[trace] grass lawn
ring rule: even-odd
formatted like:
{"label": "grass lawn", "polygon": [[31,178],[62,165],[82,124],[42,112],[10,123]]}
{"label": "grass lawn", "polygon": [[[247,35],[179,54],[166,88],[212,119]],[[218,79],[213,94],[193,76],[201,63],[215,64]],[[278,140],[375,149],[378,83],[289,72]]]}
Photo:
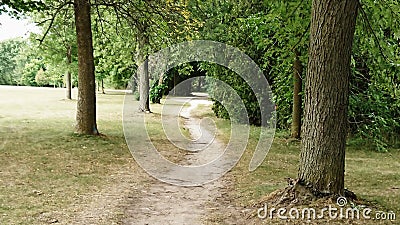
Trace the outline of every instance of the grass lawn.
{"label": "grass lawn", "polygon": [[[98,95],[98,126],[103,136],[96,137],[75,135],[74,131],[76,100],[64,100],[64,90],[60,89],[0,86],[0,135],[2,142],[0,146],[0,224],[39,224],[55,222],[69,224],[80,211],[84,211],[93,194],[101,191],[105,185],[108,185],[110,176],[121,170],[126,170],[132,173],[138,171],[124,140],[121,122],[123,95]],[[137,176],[139,183],[141,176]]]}
{"label": "grass lawn", "polygon": [[[128,187],[135,193],[146,187],[149,178],[135,163],[125,143],[122,128],[122,107],[124,95],[120,94],[97,95],[98,127],[103,135],[96,137],[75,135],[74,131],[76,100],[64,100],[64,90],[60,89],[0,86],[0,224],[47,224],[51,223],[68,224],[73,223],[78,215],[87,212],[93,199],[101,197],[105,190],[114,185],[116,195]],[[299,143],[287,140],[285,132],[278,132],[271,149],[264,163],[255,172],[248,172],[247,168],[256,142],[257,128],[252,128],[248,149],[239,163],[226,177],[233,180],[228,197],[236,204],[247,208],[259,203],[266,194],[287,185],[285,178],[295,178],[297,174],[297,166],[299,155]],[[346,187],[371,204],[374,208],[385,211],[393,211],[400,217],[400,149],[390,149],[388,153],[378,153],[363,146],[350,144],[347,149],[346,166]],[[229,122],[217,118],[216,123],[219,128],[219,136],[225,140],[229,137]],[[168,145],[158,132],[159,126],[152,124],[149,129],[157,139],[159,146]],[[104,224],[118,223],[121,212],[113,212],[109,215],[117,215],[104,219]],[[115,178],[123,172],[129,179],[129,186],[118,186],[124,183]],[[159,117],[160,105],[152,105],[152,109],[156,112],[148,117],[150,121]],[[197,116],[207,115],[213,117],[209,110],[203,109]],[[113,202],[105,202],[105,207]]]}
{"label": "grass lawn", "polygon": [[[389,221],[365,220],[358,223],[351,221],[341,221],[337,224],[400,224],[400,149],[391,149],[386,153],[380,153],[375,151],[368,145],[359,143],[356,145],[350,140],[346,150],[345,188],[352,191],[370,208],[375,211],[392,212],[396,213],[396,221]],[[249,145],[246,151],[236,167],[232,171],[228,173],[227,177],[234,180],[230,191],[227,198],[233,200],[235,204],[244,208],[257,207],[261,204],[268,194],[278,189],[288,187],[287,178],[296,178],[297,174],[300,148],[300,142],[288,138],[290,133],[282,131],[277,131],[273,144],[265,160],[258,169],[252,172],[248,172],[248,166],[254,150],[257,142],[258,133],[257,128],[253,127],[251,129]],[[229,140],[229,135],[230,125],[228,121],[220,119],[216,119],[220,137],[226,141]],[[274,224],[278,223],[287,224],[284,220],[269,223],[256,218],[249,220],[257,224]],[[207,116],[212,116],[208,111],[203,114]],[[327,222],[322,221],[318,224],[326,224]],[[256,217],[256,214],[253,208],[254,217]]]}

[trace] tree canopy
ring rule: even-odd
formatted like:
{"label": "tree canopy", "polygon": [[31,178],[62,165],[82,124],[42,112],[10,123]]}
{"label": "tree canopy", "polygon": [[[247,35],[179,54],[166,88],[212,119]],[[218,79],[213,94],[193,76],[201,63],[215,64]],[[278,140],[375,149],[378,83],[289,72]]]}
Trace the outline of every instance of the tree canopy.
{"label": "tree canopy", "polygon": [[[308,57],[311,5],[309,1],[292,0],[286,1],[218,1],[214,0],[200,1],[196,0],[184,1],[148,1],[132,0],[110,1],[99,0],[90,2],[91,8],[95,73],[96,82],[112,88],[125,88],[140,63],[148,55],[172,43],[202,39],[219,41],[237,47],[246,53],[261,67],[273,90],[277,111],[278,129],[289,129],[292,122],[293,96],[293,63],[296,57],[302,67],[301,82],[304,87]],[[399,2],[395,0],[376,1],[370,0],[363,0],[356,27],[351,62],[349,105],[348,121],[350,125],[347,132],[354,138],[366,138],[379,150],[384,151],[387,147],[395,144],[400,130],[400,100],[399,96],[400,48],[400,11]],[[0,13],[8,13],[16,15],[31,15],[41,28],[43,33],[33,36],[28,40],[15,40],[2,42],[0,46],[1,53],[0,80],[1,84],[27,85],[64,86],[66,71],[70,69],[74,86],[77,86],[77,52],[75,26],[73,19],[73,8],[71,2],[20,0],[4,0],[0,6]],[[259,111],[254,96],[249,88],[235,73],[219,66],[201,62],[178,66],[161,77],[150,77],[150,98],[156,102],[175,85],[173,81],[181,80],[201,74],[221,79],[238,91],[245,103],[252,123],[256,125],[260,124]],[[222,105],[215,101],[213,109],[218,117],[228,118],[228,114]],[[67,53],[71,47],[71,63],[68,64]],[[304,98],[304,93],[300,91],[300,97]]]}
{"label": "tree canopy", "polygon": [[45,3],[41,0],[2,0],[2,2],[0,2],[0,14],[1,14],[5,12],[16,17],[20,17],[22,13],[24,13],[43,10],[47,8]]}

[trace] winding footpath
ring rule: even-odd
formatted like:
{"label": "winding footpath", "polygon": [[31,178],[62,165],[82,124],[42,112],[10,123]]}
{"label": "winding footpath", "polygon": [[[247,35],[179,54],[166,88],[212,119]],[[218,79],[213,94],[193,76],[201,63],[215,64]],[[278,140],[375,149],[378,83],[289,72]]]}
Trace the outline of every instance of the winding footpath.
{"label": "winding footpath", "polygon": [[[205,219],[210,212],[215,209],[212,205],[216,198],[221,196],[220,190],[224,187],[223,180],[219,179],[203,185],[192,187],[187,187],[172,185],[154,179],[147,189],[141,191],[141,196],[134,200],[131,205],[126,208],[123,224],[147,225],[186,224],[196,225],[205,223]],[[200,97],[192,98],[181,98],[177,97],[173,100],[183,105],[186,101],[190,106],[181,108],[180,116],[185,119],[184,126],[189,132],[191,137],[191,149],[198,149],[198,151],[189,152],[179,164],[182,165],[198,165],[206,163],[215,158],[224,151],[224,144],[215,138],[215,135],[204,126],[199,126],[201,120],[192,116],[193,111],[200,105],[204,104],[208,105],[212,102]],[[212,138],[212,147],[207,146]],[[174,173],[174,171],[165,171],[165,173]]]}

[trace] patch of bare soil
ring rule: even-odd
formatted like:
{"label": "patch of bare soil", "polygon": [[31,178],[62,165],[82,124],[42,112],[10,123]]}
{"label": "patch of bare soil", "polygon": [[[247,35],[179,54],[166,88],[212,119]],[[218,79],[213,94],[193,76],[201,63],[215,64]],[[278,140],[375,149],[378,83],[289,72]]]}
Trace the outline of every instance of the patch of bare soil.
{"label": "patch of bare soil", "polygon": [[135,172],[139,169],[132,159],[131,163],[118,168],[108,177],[106,183],[109,184],[102,188],[102,190],[84,195],[78,196],[76,203],[71,204],[69,208],[65,209],[63,208],[50,212],[44,212],[38,215],[38,220],[43,224],[105,224],[121,224],[121,220],[123,217],[124,210],[127,206],[127,203],[134,197],[131,197],[140,195],[140,190],[145,189],[144,175],[146,174]]}
{"label": "patch of bare soil", "polygon": [[[249,206],[241,206],[232,196],[234,186],[232,182],[234,181],[233,174],[228,173],[220,179],[206,184],[193,187],[187,187],[171,185],[152,178],[141,169],[132,159],[132,164],[117,168],[107,182],[109,185],[105,187],[99,192],[82,196],[82,200],[72,205],[68,211],[74,210],[74,217],[65,220],[57,219],[66,217],[60,212],[40,215],[41,221],[47,224],[114,224],[155,225],[160,224],[164,225],[171,224],[247,224],[251,225],[256,224],[395,224],[390,221],[380,221],[374,220],[337,218],[331,219],[326,212],[322,218],[308,218],[308,213],[304,219],[301,213],[304,208],[312,208],[316,210],[316,216],[320,215],[321,210],[328,207],[338,207],[336,198],[319,196],[294,180],[288,180],[289,184],[287,188],[278,190],[264,197],[256,204]],[[204,98],[199,101],[192,101],[190,106],[183,111],[184,125],[194,140],[192,148],[203,148],[205,142],[201,137],[212,135],[205,125],[199,129],[200,118],[191,117],[190,111],[195,109],[196,104],[204,104]],[[224,149],[224,144],[217,139],[213,149],[196,152],[190,152],[176,160],[182,165],[198,165],[207,162],[219,155]],[[358,200],[348,192],[346,196],[349,201],[346,207],[352,208],[357,207],[361,209],[368,206],[365,202]],[[295,219],[285,218],[287,219],[278,218],[278,212],[280,208],[285,209],[286,217],[291,209],[298,209],[300,218]],[[165,158],[173,158],[177,156],[168,157],[168,151],[163,151]],[[274,207],[273,214],[269,213]],[[164,171],[168,173],[175,171]]]}
{"label": "patch of bare soil", "polygon": [[73,205],[76,212],[75,216],[69,222],[69,224],[120,224],[120,221],[123,216],[123,208],[126,207],[126,202],[134,196],[140,195],[140,190],[145,188],[143,183],[139,182],[144,178],[141,175],[132,173],[132,167],[129,167],[119,171],[110,176],[107,183],[111,184],[96,194],[88,196],[84,196],[83,202],[89,202],[86,204],[80,205],[82,204]]}
{"label": "patch of bare soil", "polygon": [[[215,200],[222,197],[222,191],[226,184],[222,178],[206,184],[193,187],[188,187],[172,185],[153,179],[148,188],[140,191],[140,195],[130,201],[130,205],[125,210],[123,224],[134,224],[143,225],[147,224],[151,225],[156,224],[164,225],[169,224],[205,224],[207,218],[212,211],[219,211],[221,206],[216,203]],[[184,126],[189,132],[193,140],[191,144],[192,149],[204,149],[205,142],[202,138],[208,139],[213,135],[203,127],[199,128],[200,119],[191,117],[190,111],[195,109],[197,104],[202,104],[206,103],[204,99],[196,99],[190,101],[191,106],[182,109],[181,116],[185,119]],[[179,165],[196,165],[203,164],[210,161],[223,152],[224,146],[220,141],[214,140],[214,148],[207,148],[203,151],[193,152],[188,152],[183,159],[179,161]],[[170,173],[175,171],[165,171],[165,173]],[[188,99],[181,99],[182,103]]]}
{"label": "patch of bare soil", "polygon": [[[128,170],[120,171],[114,174],[109,183],[112,184],[105,188],[99,193],[85,197],[93,199],[88,204],[72,206],[77,210],[75,218],[69,222],[75,224],[126,224],[143,225],[147,224],[151,225],[184,224],[238,224],[227,222],[219,221],[220,215],[236,214],[229,203],[225,204],[223,200],[229,191],[227,188],[229,182],[225,177],[206,184],[192,187],[177,186],[162,182],[151,177],[138,167],[136,163],[133,163],[135,174]],[[197,104],[206,104],[205,99],[196,99],[191,102],[191,107],[182,108],[182,116],[184,119],[184,126],[189,132],[193,140],[191,144],[191,149],[206,149],[202,151],[187,152],[179,161],[179,165],[198,165],[206,163],[215,158],[224,151],[224,144],[214,139],[212,148],[204,148],[207,139],[213,136],[212,131],[206,130],[205,126],[199,127],[200,119],[191,116],[190,111],[195,109]],[[161,151],[165,158],[170,158],[167,151]],[[165,171],[165,173],[174,173],[174,171]],[[186,102],[188,99],[180,99]],[[211,175],[214,171],[209,171]]]}

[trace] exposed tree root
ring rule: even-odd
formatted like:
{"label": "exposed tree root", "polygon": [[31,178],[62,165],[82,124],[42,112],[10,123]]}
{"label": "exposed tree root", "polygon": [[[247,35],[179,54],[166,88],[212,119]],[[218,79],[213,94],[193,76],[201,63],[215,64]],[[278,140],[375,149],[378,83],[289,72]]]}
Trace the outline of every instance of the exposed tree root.
{"label": "exposed tree root", "polygon": [[[267,203],[274,206],[286,207],[297,206],[301,206],[312,205],[316,203],[321,202],[335,203],[338,197],[342,197],[338,195],[327,194],[319,192],[311,187],[303,184],[300,180],[288,178],[288,185],[286,188],[277,190],[271,193],[261,200],[261,204]],[[352,192],[346,189],[345,189],[343,198],[345,196],[348,201],[357,201],[357,196]]]}
{"label": "exposed tree root", "polygon": [[[370,224],[375,221],[369,221],[363,218],[348,218],[330,218],[326,212],[321,218],[323,209],[328,209],[328,207],[333,207],[338,209],[357,208],[361,209],[372,204],[364,200],[358,199],[354,193],[346,189],[343,196],[321,193],[309,186],[305,185],[297,179],[287,178],[288,186],[282,189],[279,189],[269,194],[252,206],[256,209],[248,213],[245,217],[249,224],[296,224],[306,222],[309,224]],[[315,209],[315,218],[303,218],[297,219],[288,217],[285,219],[278,218],[278,209],[282,209],[286,209],[284,216],[288,216],[288,212],[291,210],[299,210],[300,214],[303,213],[302,209]],[[340,202],[339,200],[343,200],[345,202]]]}

